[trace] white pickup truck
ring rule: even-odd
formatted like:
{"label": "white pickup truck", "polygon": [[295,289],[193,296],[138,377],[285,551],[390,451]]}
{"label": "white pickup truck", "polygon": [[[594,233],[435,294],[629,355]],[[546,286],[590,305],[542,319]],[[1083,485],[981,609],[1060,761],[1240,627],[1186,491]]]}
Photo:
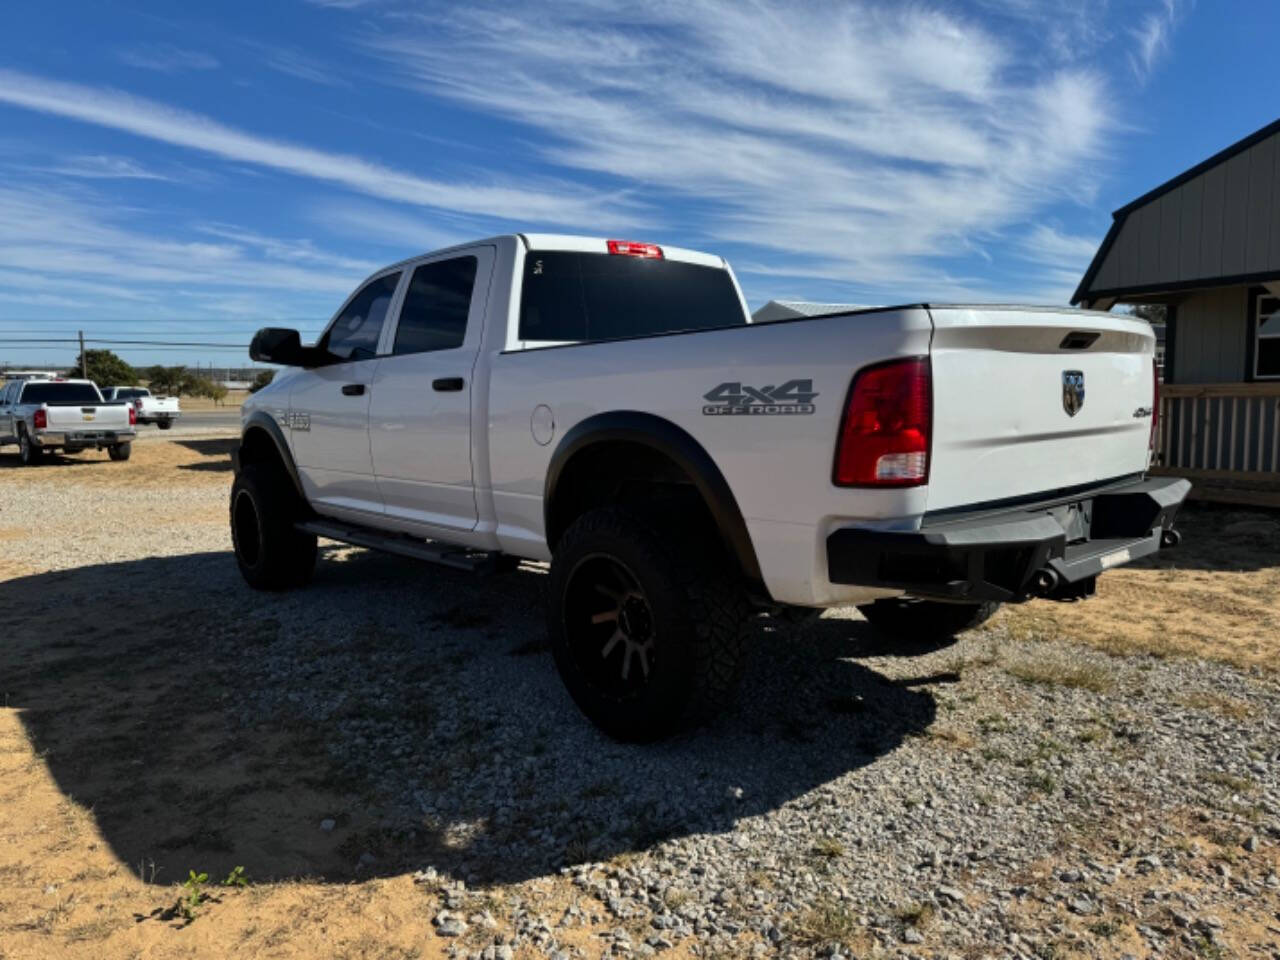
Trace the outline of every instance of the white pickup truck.
{"label": "white pickup truck", "polygon": [[230,506],[231,530],[241,573],[254,588],[281,589],[309,581],[320,536],[475,570],[510,565],[515,557],[550,562],[548,625],[554,659],[575,702],[604,730],[624,740],[657,738],[714,710],[731,694],[742,663],[741,622],[752,613],[857,604],[875,627],[906,637],[946,636],[981,622],[1003,601],[1087,598],[1102,571],[1177,544],[1172,522],[1190,486],[1183,480],[1147,477],[1158,405],[1151,329],[1139,319],[1061,309],[913,304],[753,325],[730,267],[720,257],[653,244],[527,234],[485,240],[394,264],[361,284],[310,347],[292,330],[265,328],[254,337],[251,357],[288,368],[245,403]]}
{"label": "white pickup truck", "polygon": [[148,388],[132,386],[114,386],[103,389],[103,395],[108,400],[125,400],[134,406],[139,424],[155,424],[160,430],[169,430],[180,415],[180,403],[178,397],[154,396]]}
{"label": "white pickup truck", "polygon": [[136,434],[136,412],[131,405],[122,401],[104,401],[95,384],[89,380],[27,379],[11,381],[0,390],[0,445],[17,444],[23,465],[38,464],[47,453],[60,449],[70,454],[89,449],[107,449],[111,460],[128,460],[131,453],[131,443]]}

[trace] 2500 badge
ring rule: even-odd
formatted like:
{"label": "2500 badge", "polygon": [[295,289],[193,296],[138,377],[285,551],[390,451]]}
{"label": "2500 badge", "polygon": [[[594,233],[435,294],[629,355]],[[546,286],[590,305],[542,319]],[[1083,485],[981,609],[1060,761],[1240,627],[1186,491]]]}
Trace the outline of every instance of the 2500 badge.
{"label": "2500 badge", "polygon": [[778,386],[752,387],[739,382],[724,382],[702,396],[707,402],[702,409],[703,415],[805,415],[815,413],[813,401],[818,394],[813,390],[812,379],[792,379]]}

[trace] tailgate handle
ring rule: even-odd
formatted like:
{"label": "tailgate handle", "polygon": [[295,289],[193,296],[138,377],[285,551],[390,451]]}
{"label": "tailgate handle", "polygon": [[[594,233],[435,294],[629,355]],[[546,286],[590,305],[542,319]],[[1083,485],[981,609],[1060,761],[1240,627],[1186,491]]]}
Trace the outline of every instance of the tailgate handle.
{"label": "tailgate handle", "polygon": [[1060,344],[1060,349],[1067,350],[1079,350],[1086,349],[1094,344],[1100,337],[1100,332],[1072,331],[1065,336]]}

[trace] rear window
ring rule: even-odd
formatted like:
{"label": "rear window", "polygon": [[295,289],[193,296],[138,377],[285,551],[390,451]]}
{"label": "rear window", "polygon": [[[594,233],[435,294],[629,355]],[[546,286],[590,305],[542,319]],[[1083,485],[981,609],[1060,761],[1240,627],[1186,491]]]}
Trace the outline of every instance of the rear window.
{"label": "rear window", "polygon": [[91,403],[96,404],[102,402],[99,393],[94,385],[86,383],[32,383],[26,385],[22,393],[20,402],[24,404],[50,403],[61,404]]}
{"label": "rear window", "polygon": [[526,256],[519,327],[519,339],[538,341],[597,341],[684,331],[746,325],[745,312],[727,270],[674,261],[605,254],[532,251]]}

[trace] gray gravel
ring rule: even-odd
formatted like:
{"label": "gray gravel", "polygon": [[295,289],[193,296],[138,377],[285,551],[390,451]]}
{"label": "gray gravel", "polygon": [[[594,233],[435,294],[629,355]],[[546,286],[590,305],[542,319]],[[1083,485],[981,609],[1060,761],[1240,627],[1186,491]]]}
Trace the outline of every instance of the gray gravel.
{"label": "gray gravel", "polygon": [[[543,646],[542,571],[534,567],[486,580],[329,545],[311,588],[282,595],[254,594],[238,578],[220,525],[193,525],[181,537],[135,526],[54,549],[46,567],[66,571],[0,585],[0,606],[21,594],[37,618],[94,593],[107,580],[129,584],[129,603],[141,611],[182,610],[180,637],[211,685],[234,692],[235,708],[222,715],[229,736],[306,729],[323,764],[316,775],[346,798],[322,820],[305,815],[312,835],[331,835],[350,877],[407,873],[439,899],[432,922],[456,955],[505,960],[527,945],[548,956],[648,956],[681,945],[708,956],[1048,957],[1115,948],[1114,954],[1228,956],[1244,935],[1255,956],[1280,958],[1280,687],[1273,676],[1200,661],[1117,658],[1062,641],[1013,643],[998,627],[937,650],[892,650],[855,613],[833,613],[797,632],[758,622],[751,630],[752,661],[739,707],[714,727],[649,747],[622,746],[601,736],[574,709]],[[564,889],[567,907],[546,914],[522,884],[546,879]],[[1085,685],[1017,679],[1027,663],[1091,678]],[[12,511],[40,493],[4,492],[0,507]],[[180,493],[221,503],[225,489]],[[373,826],[357,834],[346,825],[355,812]],[[589,950],[567,933],[592,929]],[[486,896],[508,911],[496,921]]]}

